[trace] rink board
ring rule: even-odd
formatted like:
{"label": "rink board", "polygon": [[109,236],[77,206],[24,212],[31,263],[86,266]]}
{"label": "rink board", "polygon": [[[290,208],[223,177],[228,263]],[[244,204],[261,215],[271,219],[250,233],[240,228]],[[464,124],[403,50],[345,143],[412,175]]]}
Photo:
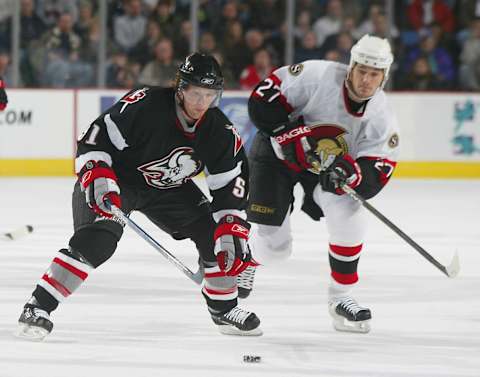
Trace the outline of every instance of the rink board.
{"label": "rink board", "polygon": [[[10,101],[7,110],[0,114],[0,176],[68,176],[73,174],[73,160],[76,140],[81,134],[98,115],[118,100],[125,92],[121,90],[41,90],[13,89],[9,92]],[[453,178],[480,178],[480,94],[444,93],[389,93],[389,101],[397,116],[400,129],[400,160],[394,177]],[[247,104],[248,92],[232,91],[225,92],[220,106],[239,131],[248,151],[256,131],[248,117]]]}

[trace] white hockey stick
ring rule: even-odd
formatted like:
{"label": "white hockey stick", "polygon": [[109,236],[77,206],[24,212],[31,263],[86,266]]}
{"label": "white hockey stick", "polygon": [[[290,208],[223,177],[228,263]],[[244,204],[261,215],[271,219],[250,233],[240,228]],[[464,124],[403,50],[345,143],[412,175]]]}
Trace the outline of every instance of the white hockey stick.
{"label": "white hockey stick", "polygon": [[27,235],[32,232],[33,232],[33,227],[30,225],[26,225],[18,228],[10,232],[3,233],[2,236],[3,239],[12,240],[17,240]]}
{"label": "white hockey stick", "polygon": [[[352,198],[361,203],[364,208],[365,208],[391,229],[418,252],[426,259],[448,277],[455,278],[458,274],[460,270],[460,266],[458,252],[455,253],[449,265],[448,266],[444,266],[406,234],[373,206],[353,189],[344,184],[340,187]],[[320,172],[322,169],[321,164],[315,156],[308,152],[307,157],[308,162],[316,169]]]}
{"label": "white hockey stick", "polygon": [[116,217],[120,219],[126,224],[141,237],[157,250],[161,254],[171,263],[175,266],[182,272],[190,279],[194,282],[199,285],[203,282],[203,272],[201,267],[195,274],[186,266],[152,237],[144,230],[126,215],[122,210],[106,201],[106,204],[110,206],[112,212]]}

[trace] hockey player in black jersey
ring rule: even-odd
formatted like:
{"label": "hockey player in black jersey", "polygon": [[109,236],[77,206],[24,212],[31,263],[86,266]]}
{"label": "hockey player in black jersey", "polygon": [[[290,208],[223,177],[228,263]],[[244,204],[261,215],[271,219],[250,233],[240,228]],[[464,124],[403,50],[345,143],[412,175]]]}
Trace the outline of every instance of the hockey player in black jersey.
{"label": "hockey player in black jersey", "polygon": [[[245,220],[244,210],[248,192],[248,164],[240,137],[225,115],[217,107],[223,88],[223,79],[219,65],[213,57],[195,53],[186,58],[178,70],[175,88],[164,88],[147,86],[131,91],[94,121],[79,141],[75,166],[78,177],[73,194],[73,210],[74,232],[67,247],[59,251],[46,272],[38,282],[20,317],[18,335],[41,340],[52,330],[51,312],[83,283],[90,273],[112,256],[123,233],[123,226],[112,215],[104,202],[106,198],[127,213],[137,210],[141,212],[160,228],[177,240],[189,238],[196,244],[205,272],[205,279],[202,292],[213,320],[223,334],[261,335],[260,321],[256,315],[238,307],[236,276],[250,264],[251,257],[247,242],[250,226]],[[205,169],[207,182],[213,201],[209,201],[191,179]]]}

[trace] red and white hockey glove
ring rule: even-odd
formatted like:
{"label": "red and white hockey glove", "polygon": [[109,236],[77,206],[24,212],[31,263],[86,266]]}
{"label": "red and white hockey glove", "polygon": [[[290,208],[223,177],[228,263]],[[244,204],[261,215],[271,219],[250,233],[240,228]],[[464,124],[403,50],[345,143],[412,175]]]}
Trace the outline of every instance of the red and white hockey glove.
{"label": "red and white hockey glove", "polygon": [[104,217],[110,218],[113,216],[105,202],[107,197],[111,203],[121,209],[120,189],[117,183],[117,178],[112,168],[106,163],[102,161],[88,161],[81,170],[78,176],[82,190],[85,192],[87,205],[96,213]]}
{"label": "red and white hockey glove", "polygon": [[0,78],[0,111],[2,111],[6,108],[8,101],[7,95],[5,89],[4,81]]}
{"label": "red and white hockey glove", "polygon": [[215,245],[214,250],[218,263],[220,269],[225,272],[227,276],[235,276],[239,274],[251,264],[252,259],[250,250],[247,242],[251,225],[246,221],[237,216],[231,215],[225,215],[218,223],[214,233],[214,237]]}
{"label": "red and white hockey glove", "polygon": [[326,170],[320,172],[319,178],[320,184],[323,190],[339,195],[345,194],[345,191],[340,187],[346,185],[353,189],[359,185],[362,179],[362,173],[359,165],[350,155],[346,154],[346,155],[337,157]]}
{"label": "red and white hockey glove", "polygon": [[284,161],[288,167],[297,172],[311,168],[311,165],[307,162],[306,153],[312,149],[312,145],[310,137],[312,133],[310,128],[308,126],[304,125],[301,119],[294,122],[287,123],[275,129],[273,137],[277,143],[281,146],[284,159]]}

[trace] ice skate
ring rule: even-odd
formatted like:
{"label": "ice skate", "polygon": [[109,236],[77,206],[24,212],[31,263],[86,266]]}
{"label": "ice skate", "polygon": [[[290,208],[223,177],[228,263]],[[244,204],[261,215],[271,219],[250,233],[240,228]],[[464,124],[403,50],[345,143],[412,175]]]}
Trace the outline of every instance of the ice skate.
{"label": "ice skate", "polygon": [[22,313],[18,321],[18,328],[16,334],[16,336],[36,341],[41,341],[53,330],[53,324],[50,320],[49,314],[44,310],[36,306],[27,303],[23,309]]}
{"label": "ice skate", "polygon": [[219,331],[223,334],[228,335],[253,336],[261,336],[263,333],[259,326],[260,325],[260,321],[256,314],[242,309],[237,306],[226,313],[219,315],[211,314],[213,322],[219,327]]}
{"label": "ice skate", "polygon": [[238,297],[242,299],[247,298],[250,294],[253,288],[254,279],[256,268],[256,266],[250,265],[241,273],[237,277],[238,293]]}
{"label": "ice skate", "polygon": [[368,333],[370,330],[370,324],[371,314],[370,309],[359,306],[353,298],[347,297],[336,299],[331,299],[329,302],[329,312],[333,319],[333,326],[338,331],[362,333]]}

